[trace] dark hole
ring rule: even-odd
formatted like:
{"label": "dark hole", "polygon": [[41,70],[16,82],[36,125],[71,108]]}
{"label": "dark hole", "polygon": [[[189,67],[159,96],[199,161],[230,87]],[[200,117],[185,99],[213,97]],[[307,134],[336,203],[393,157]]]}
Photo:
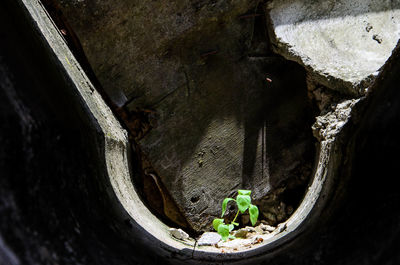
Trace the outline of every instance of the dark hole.
{"label": "dark hole", "polygon": [[195,196],[190,199],[192,203],[195,203],[199,201],[200,197],[199,196]]}

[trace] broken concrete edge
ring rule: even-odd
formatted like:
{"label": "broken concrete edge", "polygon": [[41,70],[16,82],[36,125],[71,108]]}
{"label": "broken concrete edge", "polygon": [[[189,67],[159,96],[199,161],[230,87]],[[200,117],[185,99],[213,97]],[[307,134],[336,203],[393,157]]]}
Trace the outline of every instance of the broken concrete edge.
{"label": "broken concrete edge", "polygon": [[[275,53],[280,54],[286,59],[297,63],[303,66],[308,72],[312,74],[313,81],[322,85],[328,88],[336,91],[340,93],[354,97],[358,97],[364,95],[368,86],[370,85],[375,75],[372,75],[368,77],[361,82],[357,84],[334,77],[328,74],[323,75],[316,71],[309,65],[305,64],[300,55],[293,52],[281,53],[280,50],[283,49],[290,51],[290,45],[280,45],[278,40],[276,36],[270,31],[269,33],[271,41],[271,45],[272,49]],[[277,46],[281,46],[278,50]]]}
{"label": "broken concrete edge", "polygon": [[390,69],[392,68],[392,64],[400,59],[400,40],[399,40],[396,45],[388,59],[382,67],[381,67],[379,75],[376,76],[371,84],[368,88],[366,92],[366,96],[369,96],[379,90],[380,84],[383,83],[383,79],[385,79],[390,73]]}
{"label": "broken concrete edge", "polygon": [[[363,23],[372,18],[368,16],[355,19],[354,23],[343,22],[343,25],[335,24],[332,14],[339,14],[346,17],[346,11],[350,14],[356,10],[368,10],[373,13],[374,8],[388,8],[392,11],[398,10],[398,6],[385,3],[381,1],[343,1],[339,3],[332,1],[323,1],[319,4],[315,1],[284,0],[280,1],[269,1],[265,7],[267,25],[272,49],[277,53],[289,60],[294,61],[305,67],[313,81],[348,96],[359,97],[364,95],[377,77],[382,72],[383,66],[393,53],[393,49],[398,39],[397,30],[388,27],[399,23],[384,23],[387,31],[394,33],[388,35],[393,36],[386,48],[378,48],[383,46],[368,46],[371,41],[375,45],[376,37],[364,39],[360,37],[366,32],[372,28],[368,21],[365,29]],[[370,54],[375,54],[377,64],[373,63],[370,67],[364,68],[360,65],[368,65]],[[391,20],[395,19],[395,14],[390,13]],[[353,40],[349,39],[350,36],[356,36]],[[367,46],[356,46],[365,43]],[[359,65],[354,68],[349,65]],[[343,31],[344,24],[347,30]],[[342,56],[335,57],[340,54],[347,56]],[[356,29],[361,29],[360,33]],[[383,14],[386,12],[377,12]],[[329,39],[329,45],[326,44]]]}
{"label": "broken concrete edge", "polygon": [[292,46],[284,41],[280,41],[280,39],[275,33],[272,29],[274,28],[274,24],[272,20],[270,11],[274,6],[270,4],[265,7],[266,18],[266,22],[270,30],[268,30],[268,35],[271,43],[271,47],[274,52],[281,55],[286,59],[297,63],[303,66],[310,74],[314,82],[318,83],[328,88],[339,92],[340,93],[354,97],[359,97],[365,95],[369,86],[371,86],[372,82],[380,73],[380,69],[376,72],[366,77],[360,82],[352,82],[341,79],[333,76],[327,73],[322,73],[315,68],[314,66],[309,64],[307,60],[311,61],[307,56],[297,53],[299,52],[294,51]]}
{"label": "broken concrete edge", "polygon": [[[339,79],[328,74],[324,75],[313,69],[313,67],[304,62],[301,55],[292,50],[290,45],[279,40],[273,30],[269,30],[268,33],[271,43],[271,47],[274,52],[281,55],[286,59],[297,63],[303,66],[311,75],[314,82],[321,84],[326,87],[334,90],[346,95],[355,96],[360,96],[364,94],[365,89],[369,84],[368,82],[366,83],[355,84],[350,82]],[[266,22],[269,26],[269,28],[273,28],[273,24],[272,20],[269,15],[268,8],[266,11]],[[371,80],[373,77],[369,77],[365,80]],[[282,50],[287,51],[282,54]]]}
{"label": "broken concrete edge", "polygon": [[[280,54],[286,59],[297,63],[303,66],[308,72],[312,74],[313,81],[322,85],[328,88],[336,91],[340,93],[354,97],[359,97],[365,94],[368,88],[371,84],[374,79],[378,74],[371,75],[365,78],[362,82],[354,83],[337,78],[328,74],[322,74],[315,70],[312,66],[308,65],[301,59],[301,55],[297,54],[294,52],[281,53],[280,51],[283,49],[290,51],[290,46],[288,45],[279,44],[279,42],[277,38],[274,34],[270,32],[271,45],[272,49],[275,53]],[[280,46],[279,50],[277,47]]]}
{"label": "broken concrete edge", "polygon": [[[326,114],[334,116],[328,118],[337,119],[336,127],[320,127],[319,130],[329,128],[321,134],[318,158],[318,162],[314,172],[314,176],[303,201],[291,217],[274,232],[261,244],[250,249],[233,253],[220,253],[221,249],[213,247],[196,247],[196,242],[179,240],[172,238],[166,225],[156,218],[143,203],[136,192],[131,180],[131,171],[129,167],[130,151],[127,134],[115,118],[111,111],[93,87],[69,49],[43,7],[39,1],[19,0],[21,7],[27,10],[27,19],[31,20],[42,40],[48,47],[56,63],[64,73],[66,80],[75,90],[76,99],[80,106],[88,116],[100,147],[104,149],[104,163],[106,182],[102,183],[107,191],[110,200],[114,201],[116,215],[121,223],[128,219],[132,225],[132,229],[123,231],[126,237],[137,238],[139,233],[142,238],[139,242],[145,244],[159,255],[166,257],[174,257],[180,260],[196,260],[200,262],[207,260],[217,261],[228,260],[235,261],[245,258],[262,256],[274,253],[277,248],[294,239],[313,224],[317,219],[329,195],[332,191],[329,184],[334,178],[340,163],[340,159],[335,159],[334,153],[337,152],[336,140],[352,113],[352,108],[359,102],[355,99],[338,108],[336,112]],[[343,116],[335,114],[341,113],[340,110],[345,110]]]}

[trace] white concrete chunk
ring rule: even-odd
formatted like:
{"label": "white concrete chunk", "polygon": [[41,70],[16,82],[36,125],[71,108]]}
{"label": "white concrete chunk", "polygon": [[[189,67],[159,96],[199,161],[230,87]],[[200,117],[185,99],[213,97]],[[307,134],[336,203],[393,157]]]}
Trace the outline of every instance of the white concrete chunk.
{"label": "white concrete chunk", "polygon": [[198,241],[198,246],[212,246],[216,244],[221,240],[221,236],[218,233],[214,232],[205,232],[200,238]]}
{"label": "white concrete chunk", "polygon": [[315,80],[330,88],[349,94],[362,94],[390,56],[400,37],[400,0],[274,0],[268,5],[271,39],[275,51],[288,59],[296,61],[306,66],[313,74]]}
{"label": "white concrete chunk", "polygon": [[169,231],[172,236],[176,238],[181,240],[185,240],[189,238],[189,235],[181,229],[171,228],[169,228]]}

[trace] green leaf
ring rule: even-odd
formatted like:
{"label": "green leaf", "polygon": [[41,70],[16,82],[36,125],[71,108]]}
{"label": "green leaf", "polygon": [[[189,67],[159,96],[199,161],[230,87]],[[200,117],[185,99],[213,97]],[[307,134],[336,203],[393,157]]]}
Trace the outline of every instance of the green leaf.
{"label": "green leaf", "polygon": [[259,211],[257,206],[250,204],[249,210],[250,218],[251,222],[253,226],[256,224],[259,214]]}
{"label": "green leaf", "polygon": [[216,231],[218,231],[218,229],[219,225],[224,223],[224,219],[217,219],[217,218],[213,220],[213,226]]}
{"label": "green leaf", "polygon": [[249,195],[237,195],[236,200],[238,208],[241,213],[243,213],[248,209],[251,202],[251,199]]}
{"label": "green leaf", "polygon": [[223,217],[226,211],[227,205],[229,201],[236,201],[232,198],[225,198],[222,204],[222,213],[221,217]]}
{"label": "green leaf", "polygon": [[220,224],[218,228],[218,234],[220,234],[222,239],[222,240],[226,241],[229,236],[229,226],[224,224]]}
{"label": "green leaf", "polygon": [[232,223],[233,225],[238,226],[239,226],[239,223],[233,222]]}
{"label": "green leaf", "polygon": [[249,195],[250,197],[251,191],[252,190],[238,190],[238,194],[241,195]]}
{"label": "green leaf", "polygon": [[233,224],[229,224],[228,227],[229,227],[229,231],[232,231],[234,229],[234,225]]}

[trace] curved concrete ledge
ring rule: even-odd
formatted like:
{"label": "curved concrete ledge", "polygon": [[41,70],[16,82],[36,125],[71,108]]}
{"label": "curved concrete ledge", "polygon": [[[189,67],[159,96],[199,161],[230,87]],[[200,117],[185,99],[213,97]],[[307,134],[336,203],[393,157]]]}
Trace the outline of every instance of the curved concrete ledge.
{"label": "curved concrete ledge", "polygon": [[21,0],[21,8],[25,8],[33,21],[43,41],[47,42],[50,53],[54,54],[54,60],[63,73],[67,81],[75,91],[71,91],[87,117],[99,147],[105,157],[99,159],[103,161],[106,179],[99,179],[103,184],[106,191],[109,195],[109,199],[114,201],[115,211],[123,223],[128,217],[132,219],[132,223],[139,232],[141,238],[146,240],[148,245],[154,247],[159,254],[164,252],[167,257],[172,251],[188,250],[183,252],[191,255],[194,242],[188,244],[176,241],[170,236],[167,226],[160,221],[148,210],[139,197],[132,184],[129,165],[129,145],[127,133],[121,126],[103,100],[100,94],[96,91],[91,83],[67,46],[60,32],[56,28],[44,8],[39,1]]}
{"label": "curved concrete ledge", "polygon": [[318,118],[314,129],[320,140],[317,163],[312,180],[304,199],[301,204],[291,217],[274,232],[266,236],[263,243],[248,250],[231,253],[221,253],[221,249],[217,249],[213,247],[197,247],[194,240],[185,242],[177,240],[171,237],[166,226],[149,211],[139,197],[131,180],[131,171],[129,166],[130,148],[126,131],[121,126],[103,100],[93,87],[74,57],[66,45],[61,35],[52,23],[48,15],[38,1],[24,0],[19,0],[22,5],[28,12],[43,40],[48,43],[49,51],[53,54],[55,63],[63,71],[66,81],[71,84],[72,92],[84,113],[88,116],[91,128],[98,144],[98,148],[105,157],[99,158],[104,164],[105,175],[99,177],[99,181],[113,203],[116,223],[123,223],[128,219],[133,229],[119,229],[123,237],[130,239],[136,244],[143,244],[152,249],[157,255],[174,260],[175,264],[179,263],[228,262],[235,263],[245,258],[250,262],[272,256],[285,244],[291,242],[317,222],[320,215],[333,193],[333,183],[342,164],[342,149],[338,143],[346,137],[342,130],[347,124],[354,108],[360,100],[349,100],[341,102],[334,111]]}

